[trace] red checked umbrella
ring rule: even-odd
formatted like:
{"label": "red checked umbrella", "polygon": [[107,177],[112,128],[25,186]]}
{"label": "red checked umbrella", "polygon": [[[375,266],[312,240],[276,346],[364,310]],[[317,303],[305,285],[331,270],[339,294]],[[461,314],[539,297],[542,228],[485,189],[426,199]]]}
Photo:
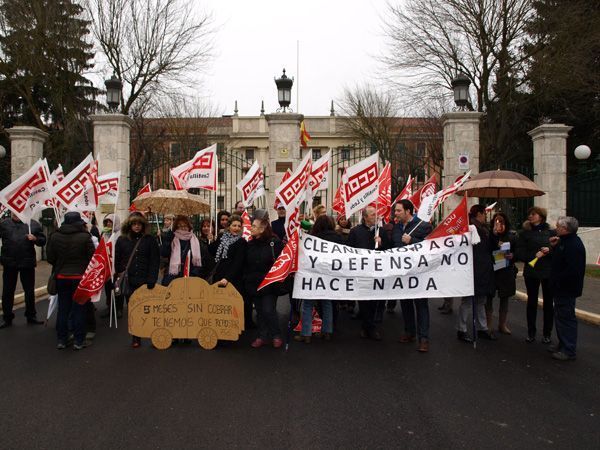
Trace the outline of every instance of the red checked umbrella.
{"label": "red checked umbrella", "polygon": [[470,197],[493,198],[524,198],[545,195],[538,185],[525,176],[517,172],[502,170],[496,170],[492,171],[485,171],[474,176],[455,192],[460,195],[467,193]]}

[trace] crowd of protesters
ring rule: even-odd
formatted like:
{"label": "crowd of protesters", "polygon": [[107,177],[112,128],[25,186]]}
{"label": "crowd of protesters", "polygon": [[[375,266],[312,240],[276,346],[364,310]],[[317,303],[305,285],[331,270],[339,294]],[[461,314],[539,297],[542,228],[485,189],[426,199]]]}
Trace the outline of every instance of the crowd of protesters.
{"label": "crowd of protesters", "polygon": [[[243,297],[245,308],[245,329],[254,335],[251,345],[256,348],[268,345],[278,348],[282,346],[284,337],[277,312],[277,302],[289,299],[295,321],[302,321],[301,330],[294,340],[311,344],[313,315],[316,308],[322,319],[321,335],[325,341],[333,339],[340,309],[354,313],[357,302],[359,310],[353,317],[361,320],[360,337],[377,341],[382,339],[381,325],[384,311],[394,312],[396,301],[332,301],[328,299],[299,301],[291,298],[289,283],[276,283],[259,290],[259,286],[284,247],[286,216],[284,207],[277,208],[277,217],[271,222],[266,210],[256,210],[253,215],[249,241],[242,238],[244,205],[238,202],[233,212],[219,211],[215,222],[205,218],[196,231],[189,217],[166,215],[161,228],[154,233],[143,212],[132,212],[124,222],[114,250],[115,273],[128,275],[127,289],[116,294],[115,317],[122,318],[124,305],[140,285],[152,290],[157,283],[167,286],[173,279],[185,276],[200,277],[224,287],[230,282]],[[473,247],[474,297],[460,298],[456,318],[456,333],[458,340],[470,342],[475,338],[497,340],[493,325],[494,301],[498,295],[498,332],[510,336],[508,324],[508,300],[516,293],[517,260],[524,263],[524,277],[527,293],[527,343],[537,340],[537,310],[540,285],[543,299],[543,326],[541,342],[550,346],[554,359],[569,360],[576,358],[577,324],[575,316],[575,299],[581,296],[585,269],[585,248],[577,235],[578,221],[571,217],[560,217],[553,228],[547,223],[546,209],[532,207],[519,233],[512,229],[508,217],[501,212],[494,215],[488,225],[484,206],[473,205],[468,216],[481,241]],[[102,222],[103,230],[85,223],[79,213],[69,212],[56,232],[49,237],[46,250],[58,299],[56,327],[58,350],[72,344],[77,351],[91,344],[95,329],[94,306],[89,302],[83,306],[73,300],[73,295],[101,237],[108,239],[120,226],[117,216],[107,215]],[[345,216],[331,217],[323,205],[316,206],[311,214],[301,217],[301,228],[324,240],[357,248],[382,250],[410,245],[424,240],[432,231],[432,225],[418,220],[411,201],[401,200],[393,206],[393,216],[389,224],[378,226],[375,207],[367,207],[362,211],[360,223],[354,226]],[[24,224],[14,215],[0,222],[1,258],[3,269],[2,307],[3,317],[0,328],[12,326],[14,296],[18,276],[23,284],[26,322],[33,325],[44,323],[37,318],[34,294],[36,258],[35,246],[45,246],[46,238],[39,223]],[[418,352],[429,352],[430,311],[428,298],[400,300],[404,328],[399,337],[399,343],[416,343]],[[108,308],[99,315],[104,318],[112,316],[110,299],[117,280],[109,280],[104,287]],[[506,264],[494,271],[494,252],[502,249]],[[453,299],[445,299],[440,309],[443,314],[452,314]],[[468,315],[473,313],[478,335],[469,334]],[[132,336],[132,348],[141,346],[140,337]],[[552,345],[552,326],[556,327],[557,344]],[[190,258],[189,273],[184,273],[184,260]]]}

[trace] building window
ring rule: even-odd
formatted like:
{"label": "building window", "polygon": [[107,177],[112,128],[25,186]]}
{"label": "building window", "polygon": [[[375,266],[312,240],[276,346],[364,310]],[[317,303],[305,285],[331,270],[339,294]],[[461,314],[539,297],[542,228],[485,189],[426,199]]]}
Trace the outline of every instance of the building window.
{"label": "building window", "polygon": [[225,170],[224,168],[220,168],[219,170],[218,168],[218,182],[223,183],[225,182]]}
{"label": "building window", "polygon": [[416,156],[422,158],[424,158],[426,155],[426,143],[420,142],[416,144]]}
{"label": "building window", "polygon": [[350,149],[345,148],[341,150],[341,159],[345,161],[349,160],[350,158]]}
{"label": "building window", "polygon": [[170,144],[169,160],[179,160],[181,156],[181,144],[176,142]]}
{"label": "building window", "polygon": [[313,198],[312,205],[313,208],[317,206],[322,204],[322,198],[323,197],[317,196]]}
{"label": "building window", "polygon": [[276,172],[281,173],[281,172],[285,172],[289,169],[290,170],[292,170],[293,164],[292,166],[292,162],[276,162]]}
{"label": "building window", "polygon": [[399,155],[402,155],[406,153],[406,144],[403,142],[399,142],[396,147],[396,149]]}
{"label": "building window", "polygon": [[220,210],[224,210],[225,198],[224,196],[217,196],[217,209]]}
{"label": "building window", "polygon": [[312,149],[312,158],[313,160],[317,160],[321,158],[322,157],[321,150],[322,149]]}
{"label": "building window", "polygon": [[253,163],[255,159],[255,150],[253,149],[245,149],[245,157],[246,161],[249,165],[253,164]]}

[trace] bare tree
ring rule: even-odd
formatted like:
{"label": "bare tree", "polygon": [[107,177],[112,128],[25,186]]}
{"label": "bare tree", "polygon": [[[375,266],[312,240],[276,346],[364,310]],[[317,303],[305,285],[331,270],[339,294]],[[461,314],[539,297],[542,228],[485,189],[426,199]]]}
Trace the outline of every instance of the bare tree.
{"label": "bare tree", "polygon": [[113,72],[126,84],[120,110],[124,114],[128,114],[136,101],[142,97],[159,90],[167,91],[175,85],[185,83],[192,74],[200,72],[212,56],[212,40],[213,32],[210,15],[193,10],[194,0],[87,0],[88,9],[93,22],[93,33]]}
{"label": "bare tree", "polygon": [[384,21],[384,29],[388,39],[388,51],[381,59],[393,71],[392,78],[412,90],[416,98],[427,99],[432,94],[437,95],[439,88],[450,89],[452,80],[460,70],[471,80],[476,92],[476,109],[483,112],[497,97],[496,84],[504,83],[506,77],[514,76],[522,72],[528,56],[518,51],[523,44],[526,24],[532,13],[532,0],[407,0],[401,4],[388,4],[388,16]]}

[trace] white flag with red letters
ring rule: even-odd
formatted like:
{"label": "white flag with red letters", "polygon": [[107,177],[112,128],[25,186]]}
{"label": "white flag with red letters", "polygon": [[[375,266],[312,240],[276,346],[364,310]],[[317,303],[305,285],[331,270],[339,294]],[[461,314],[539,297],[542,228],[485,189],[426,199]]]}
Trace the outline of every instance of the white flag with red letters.
{"label": "white flag with red letters", "polygon": [[62,180],[57,183],[54,188],[55,199],[69,211],[77,211],[81,212],[97,210],[97,164],[90,153],[85,159]]}
{"label": "white flag with red letters", "polygon": [[345,202],[345,213],[346,217],[350,217],[354,213],[360,211],[376,200],[379,193],[379,158],[378,151],[372,155],[352,166],[347,168],[343,177],[344,194]]}
{"label": "white flag with red letters", "polygon": [[236,186],[242,195],[242,201],[245,207],[251,206],[256,198],[263,196],[265,193],[264,178],[264,174],[257,160],[255,161],[246,174]]}
{"label": "white flag with red letters", "polygon": [[99,202],[101,204],[117,204],[119,191],[120,171],[116,172],[111,172],[104,175],[98,176],[97,183],[97,187]]}
{"label": "white flag with red letters", "polygon": [[311,152],[307,152],[307,153],[292,175],[276,189],[275,194],[279,200],[281,205],[285,207],[288,212],[292,209],[299,206],[305,198],[308,187],[308,181],[311,173],[312,165],[312,156]]}
{"label": "white flag with red letters", "polygon": [[198,151],[192,160],[186,162],[170,170],[171,174],[176,190],[182,190],[193,188],[198,188],[213,191],[217,190],[218,169],[217,144],[215,143],[205,149]]}

